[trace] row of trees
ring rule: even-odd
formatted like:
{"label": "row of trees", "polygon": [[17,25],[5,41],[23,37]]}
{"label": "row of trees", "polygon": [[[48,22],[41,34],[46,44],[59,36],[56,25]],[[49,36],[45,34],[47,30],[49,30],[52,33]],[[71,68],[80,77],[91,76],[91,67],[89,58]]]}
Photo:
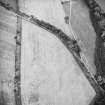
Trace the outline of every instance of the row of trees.
{"label": "row of trees", "polygon": [[[100,86],[105,90],[105,13],[101,8],[98,3],[94,0],[85,0],[86,3],[89,8],[90,16],[92,24],[96,33],[96,41],[95,45],[96,44],[94,60],[96,67],[96,71],[97,69],[96,75],[95,77]],[[96,105],[105,105],[105,95],[101,95],[96,99],[95,104]]]}

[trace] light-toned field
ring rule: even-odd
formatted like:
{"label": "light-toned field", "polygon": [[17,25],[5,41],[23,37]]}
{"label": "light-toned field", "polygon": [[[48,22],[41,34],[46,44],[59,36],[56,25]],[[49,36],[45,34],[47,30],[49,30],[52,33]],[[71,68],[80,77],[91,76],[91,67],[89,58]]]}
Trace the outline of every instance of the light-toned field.
{"label": "light-toned field", "polygon": [[[96,94],[94,90],[91,86],[87,79],[85,77],[80,68],[77,64],[75,60],[72,55],[56,37],[52,34],[30,23],[23,20],[22,25],[22,46],[21,77],[22,101],[23,105],[88,105],[92,101]],[[30,0],[20,0],[22,5],[20,6],[22,11],[27,12],[25,13],[31,14],[38,18],[46,21],[60,28],[71,37],[72,37],[71,31],[69,29],[64,20],[65,14],[63,10],[63,8],[59,0],[34,0],[36,1]]]}
{"label": "light-toned field", "polygon": [[16,36],[16,22],[17,20],[14,14],[6,10],[2,7],[0,5],[0,105],[14,105],[14,83],[15,67],[15,41],[14,37]]}

